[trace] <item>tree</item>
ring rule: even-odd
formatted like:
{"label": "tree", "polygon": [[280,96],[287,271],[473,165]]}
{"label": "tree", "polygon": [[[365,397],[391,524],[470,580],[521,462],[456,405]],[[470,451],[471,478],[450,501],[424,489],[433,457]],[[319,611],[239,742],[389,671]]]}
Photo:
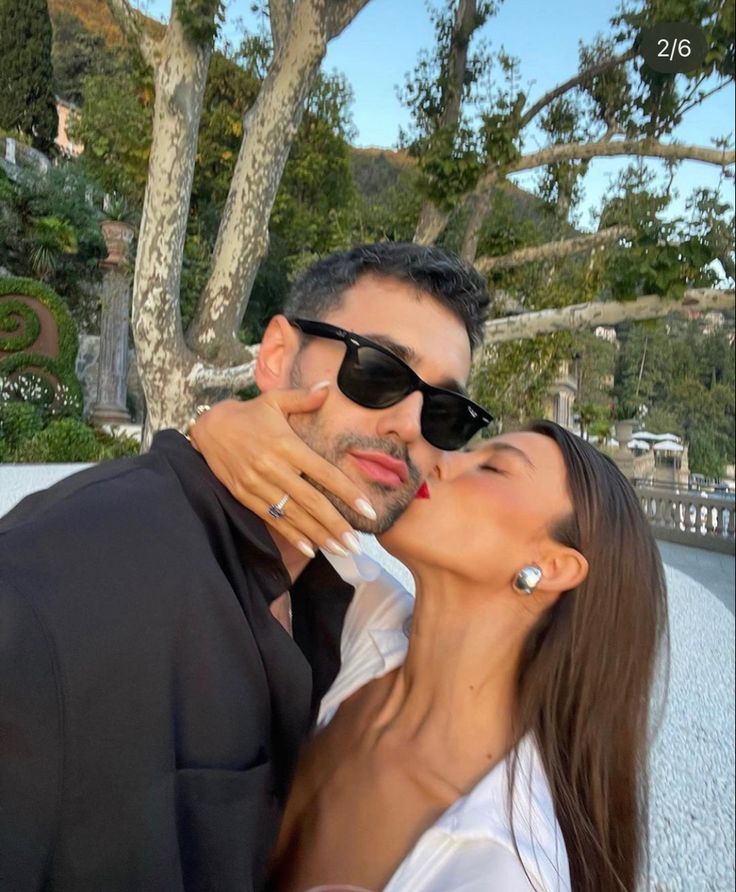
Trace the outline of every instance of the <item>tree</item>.
{"label": "tree", "polygon": [[53,91],[53,72],[51,60],[52,30],[46,0],[27,0],[20,4],[11,0],[0,0],[0,109],[0,128],[10,131],[18,131],[31,137],[34,147],[47,153],[52,147],[58,130],[58,119]]}
{"label": "tree", "polygon": [[[189,200],[191,194],[206,81],[221,4],[215,0],[176,0],[163,38],[156,39],[145,28],[138,13],[124,0],[107,0],[114,14],[153,72],[155,95],[150,163],[139,239],[133,297],[133,325],[138,351],[138,364],[148,404],[147,432],[166,424],[182,424],[190,411],[193,395],[247,385],[252,375],[252,356],[237,336],[256,274],[267,249],[268,222],[286,161],[329,40],[346,27],[368,0],[343,0],[339,4],[322,0],[273,0],[269,7],[274,54],[257,97],[243,118],[243,137],[214,247],[210,275],[184,339],[178,303]],[[226,364],[241,361],[233,370]]]}
{"label": "tree", "polygon": [[[618,156],[654,157],[674,160],[693,159],[723,166],[734,163],[734,152],[719,148],[688,146],[663,141],[690,107],[704,98],[707,78],[715,78],[715,92],[734,78],[734,39],[731,2],[720,0],[708,8],[694,0],[645,2],[627,8],[612,24],[618,29],[610,39],[599,38],[592,47],[581,46],[579,70],[531,104],[521,87],[517,61],[501,50],[495,57],[468,52],[472,36],[496,11],[495,4],[482,0],[459,0],[457,5],[435,13],[436,51],[422,59],[409,79],[403,96],[414,117],[414,144],[425,174],[426,201],[415,232],[416,242],[432,243],[443,233],[452,216],[466,211],[461,251],[466,258],[475,262],[481,228],[491,208],[494,186],[513,173],[543,168],[543,188],[565,212],[571,208],[577,183],[591,158]],[[685,76],[657,75],[637,56],[636,42],[641,28],[666,19],[669,13],[673,20],[699,22],[711,47],[702,68]],[[494,65],[498,71],[496,95],[478,89],[481,74]],[[524,154],[523,148],[537,124],[549,142],[539,150]]]}
{"label": "tree", "polygon": [[[636,58],[636,33],[665,9],[645,2],[619,17],[614,38],[582,50],[579,70],[532,105],[519,87],[518,63],[503,53],[492,60],[496,89],[482,94],[480,76],[489,76],[488,57],[472,50],[471,41],[481,22],[495,12],[491,3],[462,0],[437,16],[438,52],[421,63],[409,92],[416,114],[412,146],[416,146],[424,200],[414,238],[422,242],[457,240],[462,253],[488,271],[495,291],[503,298],[503,281],[526,298],[519,305],[549,314],[530,328],[523,316],[491,319],[487,332],[488,341],[502,340],[512,328],[516,337],[571,328],[571,319],[584,318],[587,326],[609,307],[614,269],[607,269],[601,245],[642,246],[642,265],[653,259],[643,248],[651,233],[617,221],[581,238],[571,223],[577,184],[590,158],[615,155],[675,159],[692,158],[723,167],[733,164],[734,152],[724,147],[683,146],[665,139],[681,116],[705,94],[699,76],[653,80]],[[149,406],[148,432],[166,424],[182,425],[196,402],[252,383],[253,353],[237,338],[261,260],[266,256],[269,224],[282,176],[328,41],[350,22],[368,0],[271,0],[268,7],[273,48],[255,99],[242,118],[242,136],[215,241],[208,276],[185,336],[179,306],[183,256],[204,94],[220,6],[215,0],[176,0],[163,38],[154,36],[126,0],[107,0],[152,71],[155,96],[150,162],[134,282],[133,321],[140,367]],[[555,205],[546,228],[549,237],[532,245],[523,237],[506,253],[478,254],[477,248],[494,224],[495,203],[513,172],[534,169],[547,170],[546,205]],[[689,251],[686,277],[663,260],[667,275],[648,277],[640,267],[629,307],[616,309],[620,318],[660,312],[693,301],[728,306],[734,296],[702,288],[695,245],[662,245],[670,259],[679,251]],[[721,3],[712,15],[691,0],[685,0],[689,17],[704,26],[713,47],[703,70],[721,85],[733,77],[733,36]],[[539,150],[524,155],[523,142],[538,119],[551,142]],[[575,294],[589,299],[589,312],[570,307]],[[531,295],[557,295],[557,303],[530,303]],[[485,98],[481,111],[467,107],[467,100]]]}

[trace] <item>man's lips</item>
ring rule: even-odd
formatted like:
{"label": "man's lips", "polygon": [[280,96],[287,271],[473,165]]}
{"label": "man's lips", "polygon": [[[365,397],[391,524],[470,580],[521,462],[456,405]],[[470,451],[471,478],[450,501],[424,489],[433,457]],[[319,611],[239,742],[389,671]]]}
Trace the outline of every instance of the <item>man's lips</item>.
{"label": "man's lips", "polygon": [[365,452],[351,451],[349,454],[364,472],[374,480],[386,485],[397,487],[408,480],[408,469],[404,462],[393,458],[384,453],[376,452]]}

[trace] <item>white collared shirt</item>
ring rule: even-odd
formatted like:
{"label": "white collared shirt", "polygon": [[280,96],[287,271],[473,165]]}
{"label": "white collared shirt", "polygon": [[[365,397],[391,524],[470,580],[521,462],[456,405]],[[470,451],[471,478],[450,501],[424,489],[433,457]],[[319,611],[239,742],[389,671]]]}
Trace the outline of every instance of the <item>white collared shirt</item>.
{"label": "white collared shirt", "polygon": [[[509,821],[508,766],[506,759],[496,766],[465,796],[460,798],[422,835],[392,877],[383,892],[570,892],[569,869],[564,841],[555,814],[550,790],[533,737],[527,735],[515,749],[518,757],[513,797],[514,835]],[[355,594],[345,620],[341,645],[342,668],[322,701],[317,724],[322,728],[331,720],[341,703],[370,680],[383,676],[402,664],[406,656],[414,598],[376,562],[366,556],[339,558],[324,554],[344,580],[355,586]]]}

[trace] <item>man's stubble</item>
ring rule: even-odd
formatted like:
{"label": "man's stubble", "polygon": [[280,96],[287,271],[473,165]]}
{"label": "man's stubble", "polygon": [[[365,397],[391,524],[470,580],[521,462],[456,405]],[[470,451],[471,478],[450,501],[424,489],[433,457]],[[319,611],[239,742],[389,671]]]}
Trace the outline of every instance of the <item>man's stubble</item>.
{"label": "man's stubble", "polygon": [[[330,438],[324,427],[320,409],[314,412],[290,415],[289,422],[292,428],[311,449],[353,479],[346,466],[349,460],[346,454],[352,450],[361,450],[383,452],[405,463],[408,470],[408,479],[399,489],[387,486],[374,481],[360,481],[360,486],[369,488],[367,494],[378,515],[377,520],[371,521],[343,501],[317,481],[305,474],[301,475],[327,498],[353,528],[362,532],[378,535],[387,531],[405,511],[411,503],[421,482],[421,473],[410,460],[406,446],[394,439],[361,436],[353,434],[341,433]],[[291,387],[303,387],[300,364],[300,354],[296,356],[290,378]]]}

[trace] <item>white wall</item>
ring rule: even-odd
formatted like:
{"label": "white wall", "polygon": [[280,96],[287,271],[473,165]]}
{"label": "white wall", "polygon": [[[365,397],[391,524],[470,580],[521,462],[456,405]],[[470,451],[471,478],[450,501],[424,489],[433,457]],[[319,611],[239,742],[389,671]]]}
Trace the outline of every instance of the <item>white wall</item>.
{"label": "white wall", "polygon": [[75,472],[90,466],[89,464],[0,464],[0,516],[4,515],[18,502],[27,495],[38,490],[46,488],[65,477]]}

